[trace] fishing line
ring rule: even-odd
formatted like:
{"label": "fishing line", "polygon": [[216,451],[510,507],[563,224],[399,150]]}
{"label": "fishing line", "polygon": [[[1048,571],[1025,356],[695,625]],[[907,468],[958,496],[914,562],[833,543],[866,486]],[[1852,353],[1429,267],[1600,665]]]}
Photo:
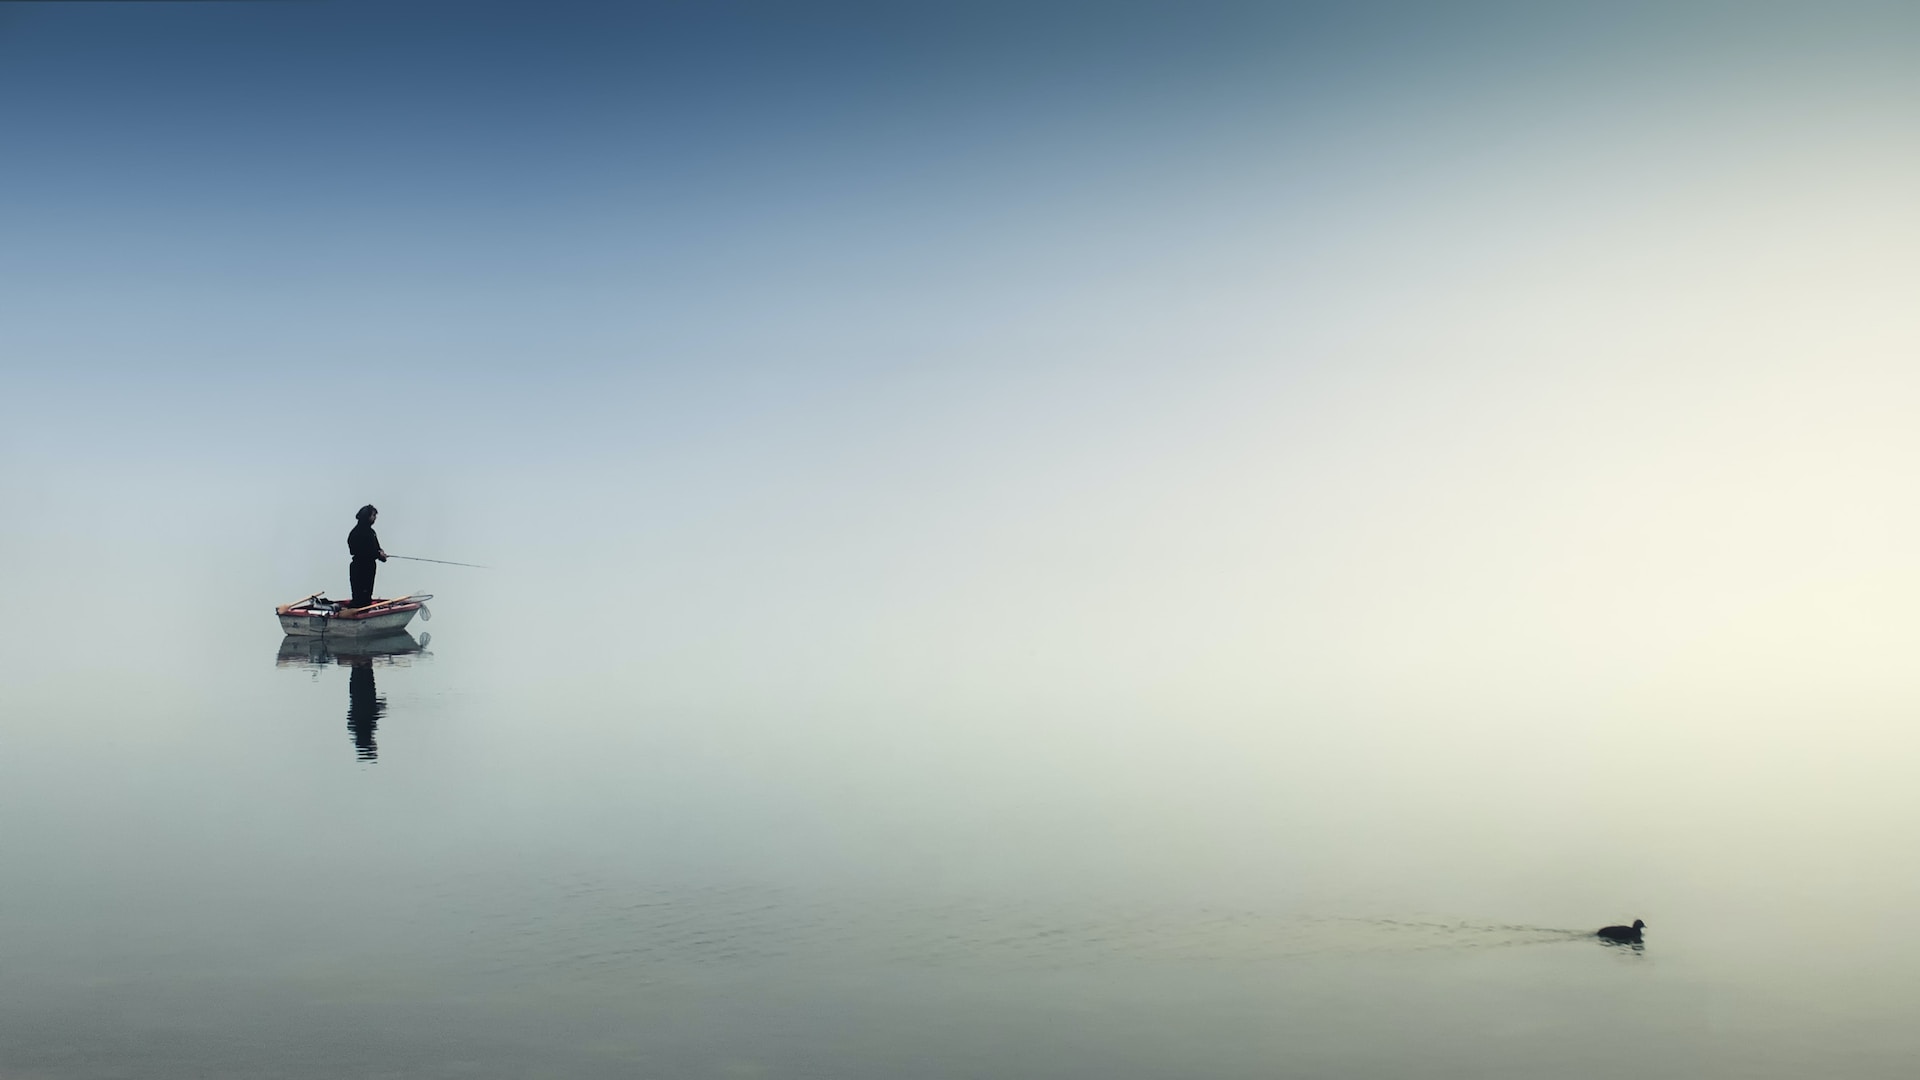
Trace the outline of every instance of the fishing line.
{"label": "fishing line", "polygon": [[490,567],[479,564],[473,564],[461,562],[420,557],[399,556],[390,554],[386,558],[413,561],[417,561],[484,569]]}

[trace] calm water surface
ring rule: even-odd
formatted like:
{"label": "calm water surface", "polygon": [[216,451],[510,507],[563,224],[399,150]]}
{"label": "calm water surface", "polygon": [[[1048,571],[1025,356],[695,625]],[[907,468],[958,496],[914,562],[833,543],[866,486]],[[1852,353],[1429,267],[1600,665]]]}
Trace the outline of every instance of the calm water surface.
{"label": "calm water surface", "polygon": [[[26,649],[7,672],[6,758],[0,767],[7,886],[0,900],[0,1077],[664,1076],[874,1077],[1911,1076],[1920,1062],[1913,810],[1905,790],[1915,744],[1901,717],[1839,716],[1798,705],[1757,715],[1737,740],[1673,712],[1644,719],[1570,705],[1562,715],[1386,715],[1325,707],[1226,717],[1164,701],[1128,708],[826,695],[817,684],[754,681],[752,656],[725,673],[673,673],[631,640],[512,633],[507,616],[454,593],[377,655],[347,655],[279,637],[263,609],[185,639],[113,638]],[[1600,945],[1590,929],[1639,916],[1651,924],[1644,949]]]}

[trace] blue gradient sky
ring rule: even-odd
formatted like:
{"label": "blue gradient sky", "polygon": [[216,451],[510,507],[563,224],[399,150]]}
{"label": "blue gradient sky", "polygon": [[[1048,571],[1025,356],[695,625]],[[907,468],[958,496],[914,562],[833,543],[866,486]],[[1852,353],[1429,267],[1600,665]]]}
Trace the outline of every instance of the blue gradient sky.
{"label": "blue gradient sky", "polygon": [[1809,685],[1904,686],[1874,662],[1913,587],[1916,355],[1920,270],[1920,13],[1908,5],[455,5],[11,4],[0,10],[0,422],[9,556],[50,570],[40,589],[114,588],[194,562],[196,534],[220,537],[204,586],[258,604],[336,577],[352,508],[378,501],[390,549],[518,565],[528,591],[557,582],[672,616],[660,666],[718,678],[741,653],[806,671],[1011,694],[1146,692],[1243,706],[1303,693],[1498,697],[1521,668],[1528,691],[1654,683],[1676,668],[1740,673],[1831,648]]}

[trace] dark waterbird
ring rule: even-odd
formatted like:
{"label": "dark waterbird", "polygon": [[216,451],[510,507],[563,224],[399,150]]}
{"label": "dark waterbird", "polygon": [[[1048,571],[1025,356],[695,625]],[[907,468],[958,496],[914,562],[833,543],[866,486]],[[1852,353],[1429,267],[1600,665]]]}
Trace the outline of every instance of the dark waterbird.
{"label": "dark waterbird", "polygon": [[1596,932],[1596,936],[1609,941],[1625,943],[1642,943],[1642,932],[1646,925],[1643,921],[1636,919],[1631,926],[1623,926],[1619,925],[1603,927]]}

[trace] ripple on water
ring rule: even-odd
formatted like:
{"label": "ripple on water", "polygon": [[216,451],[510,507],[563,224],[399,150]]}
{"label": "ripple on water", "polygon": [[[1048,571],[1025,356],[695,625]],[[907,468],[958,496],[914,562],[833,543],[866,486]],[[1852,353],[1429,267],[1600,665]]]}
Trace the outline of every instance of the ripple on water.
{"label": "ripple on water", "polygon": [[491,970],[564,969],[574,974],[647,966],[669,969],[795,961],[886,965],[1069,968],[1114,963],[1255,963],[1318,955],[1504,948],[1584,940],[1590,931],[1507,923],[1419,917],[1363,918],[1242,909],[1112,905],[1059,907],[986,900],[917,901],[825,896],[756,886],[624,887],[577,880],[517,894],[513,903],[491,902],[471,891],[443,910],[450,924],[463,926],[462,962]]}

